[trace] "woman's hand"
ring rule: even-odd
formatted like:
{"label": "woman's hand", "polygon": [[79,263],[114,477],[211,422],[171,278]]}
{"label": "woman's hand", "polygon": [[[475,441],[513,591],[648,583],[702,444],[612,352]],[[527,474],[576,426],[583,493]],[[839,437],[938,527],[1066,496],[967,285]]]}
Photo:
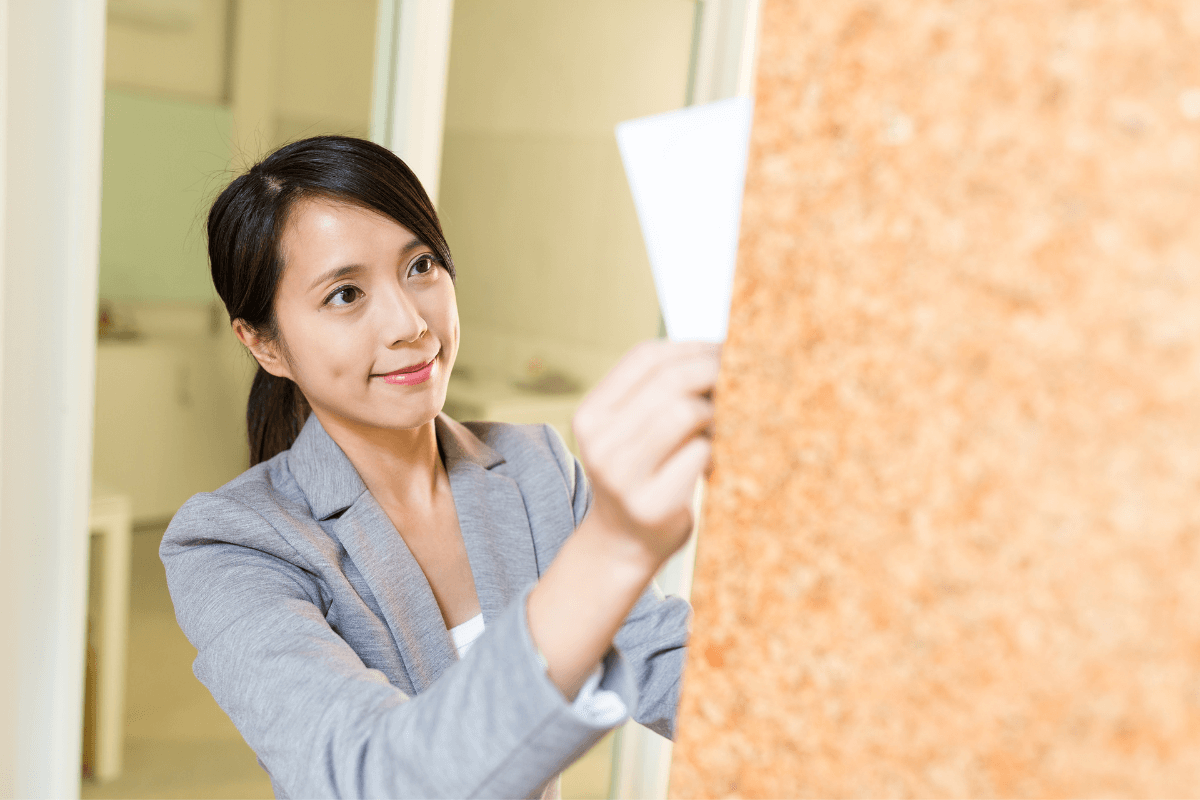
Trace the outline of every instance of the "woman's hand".
{"label": "woman's hand", "polygon": [[593,488],[593,501],[587,517],[565,543],[528,597],[527,614],[531,636],[547,662],[548,676],[568,700],[572,700],[610,646],[615,635],[662,563],[685,543],[692,527],[691,503],[697,478],[709,465],[711,448],[707,432],[714,416],[711,395],[718,372],[720,349],[719,345],[654,341],[635,346],[583,401],[574,418],[573,426],[584,465]]}
{"label": "woman's hand", "polygon": [[719,369],[720,345],[652,340],[635,346],[582,402],[572,423],[583,463],[595,493],[590,513],[609,532],[624,538],[657,567],[685,544],[692,527],[691,503],[697,479],[711,464],[710,430],[713,417],[712,393]]}
{"label": "woman's hand", "polygon": [[720,344],[645,342],[630,350],[581,403],[572,426],[593,491],[592,508],[574,535],[570,536],[530,594],[527,606],[529,632],[545,657],[550,680],[571,701],[608,648],[624,620],[665,560],[685,544],[691,531],[691,500],[698,478],[708,467],[711,451],[707,432],[713,421],[712,394],[720,361]]}

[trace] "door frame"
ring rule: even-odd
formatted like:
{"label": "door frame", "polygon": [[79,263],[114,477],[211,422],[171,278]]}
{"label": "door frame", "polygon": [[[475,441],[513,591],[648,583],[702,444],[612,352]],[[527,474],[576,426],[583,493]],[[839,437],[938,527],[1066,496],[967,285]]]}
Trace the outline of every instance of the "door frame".
{"label": "door frame", "polygon": [[453,4],[453,0],[379,0],[376,33],[375,66],[373,82],[370,139],[392,150],[414,171],[436,208],[438,201]]}
{"label": "door frame", "polygon": [[0,597],[5,612],[0,619],[0,797],[71,798],[79,796],[88,555],[88,525],[96,333],[106,3],[98,0],[0,0],[0,116],[0,284],[0,565],[4,566]]}

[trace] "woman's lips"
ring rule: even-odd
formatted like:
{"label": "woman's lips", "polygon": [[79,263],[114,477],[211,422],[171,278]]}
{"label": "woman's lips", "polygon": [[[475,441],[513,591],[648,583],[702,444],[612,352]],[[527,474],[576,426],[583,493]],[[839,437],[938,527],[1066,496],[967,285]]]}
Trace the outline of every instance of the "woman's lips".
{"label": "woman's lips", "polygon": [[399,370],[379,376],[386,382],[395,385],[413,385],[422,383],[430,378],[436,361],[436,356],[427,363],[403,370]]}

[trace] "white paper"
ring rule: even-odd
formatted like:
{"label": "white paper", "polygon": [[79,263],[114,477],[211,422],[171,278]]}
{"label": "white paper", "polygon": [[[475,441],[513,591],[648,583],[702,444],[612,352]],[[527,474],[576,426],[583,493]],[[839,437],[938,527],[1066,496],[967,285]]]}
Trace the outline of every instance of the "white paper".
{"label": "white paper", "polygon": [[668,335],[671,340],[724,341],[727,331],[752,116],[752,101],[747,98],[734,98],[620,123],[615,130],[645,242]]}

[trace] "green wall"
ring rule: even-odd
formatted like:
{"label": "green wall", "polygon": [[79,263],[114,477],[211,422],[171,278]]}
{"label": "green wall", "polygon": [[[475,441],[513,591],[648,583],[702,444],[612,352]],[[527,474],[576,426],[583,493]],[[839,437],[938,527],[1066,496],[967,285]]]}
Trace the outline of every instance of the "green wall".
{"label": "green wall", "polygon": [[116,300],[178,300],[208,302],[214,298],[205,254],[204,221],[211,200],[232,177],[230,173],[231,110],[225,106],[183,101],[109,89],[105,100],[102,217],[99,286],[101,298]]}

